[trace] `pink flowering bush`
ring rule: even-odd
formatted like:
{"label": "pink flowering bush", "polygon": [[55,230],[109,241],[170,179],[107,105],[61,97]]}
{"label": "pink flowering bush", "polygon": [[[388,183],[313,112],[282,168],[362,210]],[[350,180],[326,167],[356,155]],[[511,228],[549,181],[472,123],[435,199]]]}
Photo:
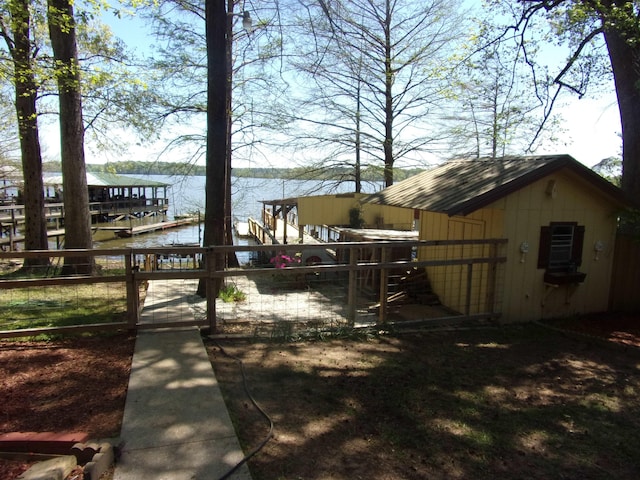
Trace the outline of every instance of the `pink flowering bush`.
{"label": "pink flowering bush", "polygon": [[284,251],[280,251],[278,254],[270,259],[270,263],[274,264],[275,268],[283,269],[287,267],[294,266],[301,263],[301,253],[296,253],[293,257],[288,255]]}

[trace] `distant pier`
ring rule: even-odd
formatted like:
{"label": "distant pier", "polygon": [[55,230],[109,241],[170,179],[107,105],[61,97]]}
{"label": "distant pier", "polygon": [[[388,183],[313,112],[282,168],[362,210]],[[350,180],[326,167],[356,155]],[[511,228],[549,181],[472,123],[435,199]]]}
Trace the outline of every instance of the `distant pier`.
{"label": "distant pier", "polygon": [[142,225],[128,228],[118,227],[97,227],[97,230],[113,230],[118,238],[129,238],[138,235],[175,228],[196,223],[199,221],[195,218],[184,218],[179,220],[160,222],[146,225]]}
{"label": "distant pier", "polygon": [[[98,230],[114,230],[117,236],[125,237],[196,223],[195,219],[180,219],[172,222],[166,220],[169,204],[166,191],[171,186],[165,183],[113,174],[99,173],[87,173],[87,182],[89,202],[88,207],[94,232]],[[24,243],[24,225],[26,218],[25,208],[17,186],[13,186],[18,190],[18,195],[11,198],[11,202],[0,204],[0,248],[13,250],[16,244]],[[61,240],[64,236],[65,216],[62,186],[62,177],[50,177],[45,179],[44,203],[44,213],[48,228],[47,238],[56,238],[57,248],[60,248]],[[137,221],[160,216],[166,221],[135,227],[120,226],[98,227],[99,223],[113,223],[128,219]]]}
{"label": "distant pier", "polygon": [[302,238],[302,243],[309,244],[318,244],[322,242],[300,229],[298,225],[286,222],[282,219],[278,218],[274,224],[275,230],[264,225],[252,218],[249,218],[247,224],[249,237],[254,239],[257,243],[267,245],[271,244],[278,245],[283,245],[291,243],[298,243]]}

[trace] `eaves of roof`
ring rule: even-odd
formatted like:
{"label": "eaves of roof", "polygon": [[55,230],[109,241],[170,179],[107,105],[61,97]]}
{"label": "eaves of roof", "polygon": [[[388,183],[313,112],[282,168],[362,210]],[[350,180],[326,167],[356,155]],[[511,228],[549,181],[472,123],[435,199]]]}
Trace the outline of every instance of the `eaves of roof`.
{"label": "eaves of roof", "polygon": [[271,206],[278,205],[297,206],[298,202],[298,198],[296,197],[291,197],[287,198],[270,200],[263,200],[260,202],[264,205],[273,205]]}
{"label": "eaves of roof", "polygon": [[[87,186],[90,187],[147,187],[169,187],[171,184],[152,180],[137,178],[122,175],[107,173],[101,173],[87,172]],[[63,181],[62,176],[45,178],[44,185],[62,185]]]}
{"label": "eaves of roof", "polygon": [[467,215],[496,201],[538,180],[565,168],[596,188],[613,202],[622,207],[631,205],[630,201],[625,197],[622,191],[568,155],[547,155],[527,157],[507,157],[495,160],[473,160],[449,162],[398,183],[364,199],[363,202],[383,204],[431,211],[450,215]]}

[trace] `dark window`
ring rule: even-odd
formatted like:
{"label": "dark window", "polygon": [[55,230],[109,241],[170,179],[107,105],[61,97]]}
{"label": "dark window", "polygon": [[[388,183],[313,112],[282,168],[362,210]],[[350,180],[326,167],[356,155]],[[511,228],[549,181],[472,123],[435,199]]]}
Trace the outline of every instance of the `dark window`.
{"label": "dark window", "polygon": [[559,225],[551,228],[550,249],[548,265],[551,268],[567,265],[571,261],[574,236],[574,227],[570,225]]}
{"label": "dark window", "polygon": [[574,271],[582,264],[582,256],[584,233],[584,226],[579,226],[574,222],[554,222],[547,226],[541,227],[538,264],[538,268],[543,268],[548,270],[569,272]]}

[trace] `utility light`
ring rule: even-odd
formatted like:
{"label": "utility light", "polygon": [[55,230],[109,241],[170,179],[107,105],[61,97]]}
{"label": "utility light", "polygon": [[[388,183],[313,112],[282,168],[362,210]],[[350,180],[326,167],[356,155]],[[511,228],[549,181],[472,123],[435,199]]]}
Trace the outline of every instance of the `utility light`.
{"label": "utility light", "polygon": [[243,16],[242,24],[244,29],[249,33],[251,32],[253,28],[252,23],[252,19],[251,19],[249,11],[245,10],[243,13],[242,18]]}
{"label": "utility light", "polygon": [[229,12],[228,15],[231,16],[238,17],[242,17],[242,23],[243,29],[247,31],[247,33],[251,33],[253,29],[252,20],[250,15],[250,11],[244,10],[243,13],[237,13]]}

